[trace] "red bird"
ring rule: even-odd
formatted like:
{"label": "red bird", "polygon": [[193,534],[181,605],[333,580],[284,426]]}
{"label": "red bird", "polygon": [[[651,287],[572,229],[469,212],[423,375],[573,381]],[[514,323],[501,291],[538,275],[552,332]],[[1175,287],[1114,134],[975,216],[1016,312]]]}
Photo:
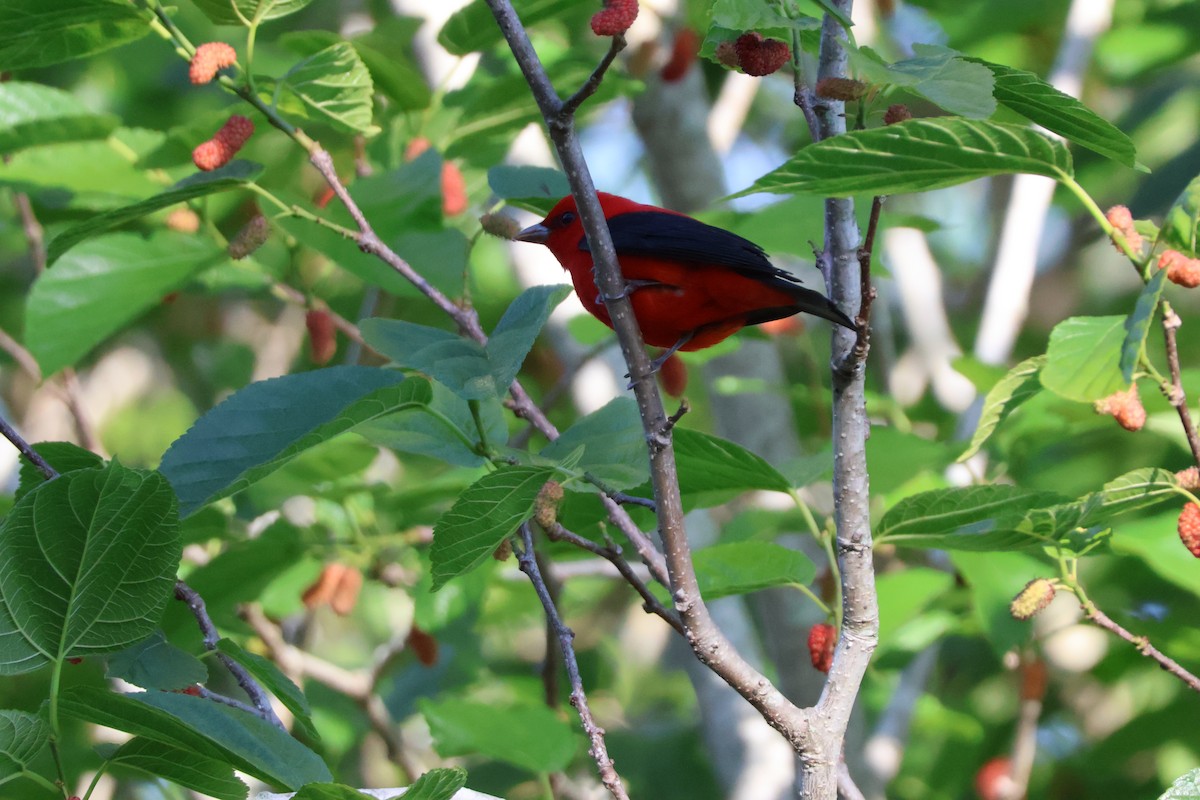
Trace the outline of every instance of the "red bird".
{"label": "red bird", "polygon": [[[798,279],[772,265],[761,247],[737,235],[670,210],[642,204],[612,194],[598,193],[638,323],[647,344],[669,349],[654,362],[656,368],[675,350],[692,351],[713,346],[742,328],[806,312],[854,330],[856,324],[821,293],[800,286]],[[561,199],[542,222],[521,230],[515,240],[545,244],[571,276],[574,287],[585,309],[611,328],[611,321],[594,279],[592,255],[573,196]]]}

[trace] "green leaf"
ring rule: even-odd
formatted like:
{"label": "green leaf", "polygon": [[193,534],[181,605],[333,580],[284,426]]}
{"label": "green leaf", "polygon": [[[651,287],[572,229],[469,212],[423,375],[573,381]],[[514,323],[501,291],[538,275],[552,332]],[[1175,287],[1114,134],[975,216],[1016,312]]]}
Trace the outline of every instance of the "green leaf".
{"label": "green leaf", "polygon": [[29,770],[29,763],[40,754],[50,740],[51,731],[47,723],[40,717],[21,711],[4,709],[0,711],[0,780]]}
{"label": "green leaf", "polygon": [[1167,271],[1159,269],[1155,271],[1140,293],[1133,311],[1125,321],[1125,337],[1122,343],[1119,365],[1124,383],[1128,385],[1133,381],[1134,374],[1143,351],[1150,328],[1165,286]]}
{"label": "green leaf", "polygon": [[783,585],[808,585],[816,575],[815,565],[804,553],[771,542],[757,541],[742,541],[709,546],[693,552],[694,565],[702,596],[707,600],[730,595],[743,594]]}
{"label": "green leaf", "polygon": [[1071,317],[1058,324],[1051,333],[1046,355],[1047,360],[1040,373],[1040,379],[1044,387],[1069,400],[1089,403],[1108,396],[1129,386],[1121,371],[1121,353],[1126,334],[1124,316],[1106,316],[1102,317]]}
{"label": "green leaf", "polygon": [[1015,595],[1033,578],[1055,576],[1058,570],[1057,566],[1052,567],[1040,557],[1018,552],[997,552],[981,553],[954,551],[948,554],[954,566],[968,585],[974,614],[978,620],[994,653],[1001,656],[1016,646],[1028,642],[1032,634],[1030,623],[1012,618],[1010,604]]}
{"label": "green leaf", "polygon": [[1077,99],[1059,90],[1032,73],[977,59],[967,59],[990,69],[995,79],[995,99],[1005,106],[1035,123],[1101,155],[1131,167],[1137,167],[1136,149],[1132,140],[1123,132],[1088,108]]}
{"label": "green leaf", "polygon": [[457,699],[446,699],[439,702],[425,700],[420,703],[420,708],[428,723],[438,752],[444,757],[479,754],[541,774],[564,770],[570,762],[578,746],[570,725],[552,710],[543,706],[503,706],[493,702],[484,703]]}
{"label": "green leaf", "polygon": [[427,387],[411,385],[399,374],[384,369],[356,366],[337,366],[253,383],[233,394],[198,420],[163,456],[160,468],[180,497],[181,516],[188,516],[210,502],[248,487],[311,447],[360,424],[404,408],[420,405],[427,396]]}
{"label": "green leaf", "polygon": [[0,155],[9,154],[24,148],[84,140],[105,138],[115,130],[119,121],[114,115],[93,113],[71,95],[61,90],[32,83],[6,82],[0,84]]}
{"label": "green leaf", "polygon": [[372,797],[352,787],[340,784],[328,783],[317,783],[304,786],[296,794],[292,796],[291,800],[364,800]]}
{"label": "green leaf", "polygon": [[1084,496],[1079,502],[1084,505],[1086,513],[1084,525],[1092,525],[1106,523],[1116,516],[1153,507],[1163,502],[1180,499],[1179,482],[1174,473],[1158,468],[1142,468],[1128,472],[1105,484],[1101,491]]}
{"label": "green leaf", "polygon": [[530,350],[554,308],[572,292],[570,284],[536,286],[526,289],[512,302],[494,329],[485,348],[496,387],[503,392],[511,385]]}
{"label": "green leaf", "polygon": [[313,0],[195,0],[195,5],[214,23],[220,25],[244,25],[246,21],[253,21],[258,14],[260,21],[268,21],[289,15],[301,10],[310,4]]}
{"label": "green leaf", "polygon": [[26,313],[26,345],[47,376],[84,358],[93,348],[161,302],[163,296],[183,285],[196,273],[223,260],[226,254],[207,238],[160,230],[147,240],[133,233],[115,233],[79,245],[37,277],[28,298]]}
{"label": "green leaf", "polygon": [[235,642],[227,638],[221,638],[217,644],[218,652],[225,654],[242,666],[268,691],[272,693],[293,715],[296,721],[311,739],[319,741],[320,737],[311,719],[312,712],[308,701],[298,687],[271,661],[261,656],[247,651]]}
{"label": "green leaf", "polygon": [[1200,243],[1200,192],[1200,175],[1191,180],[1175,201],[1165,217],[1162,229],[1162,236],[1170,246],[1193,257],[1197,257],[1197,248]]}
{"label": "green leaf", "polygon": [[292,94],[300,103],[300,109],[294,109],[289,105],[285,110],[311,120],[327,124],[342,132],[364,134],[370,136],[379,132],[379,128],[372,124],[372,100],[374,88],[370,73],[351,43],[343,41],[309,56],[291,68],[280,81],[280,86]]}
{"label": "green leaf", "polygon": [[649,463],[646,450],[645,435],[636,403],[629,397],[614,399],[601,408],[579,419],[556,440],[545,447],[539,454],[546,458],[560,461],[579,448],[583,448],[582,458],[575,468],[590,474],[608,486],[619,490],[641,485],[649,478]]}
{"label": "green leaf", "polygon": [[888,84],[905,87],[920,94],[949,113],[979,119],[990,117],[996,111],[996,99],[993,95],[994,79],[988,68],[963,57],[959,52],[944,47],[916,43],[913,47],[914,57],[888,64],[868,47],[851,52],[852,64],[862,79],[874,84]]}
{"label": "green leaf", "polygon": [[954,550],[995,551],[1039,547],[1056,542],[1055,531],[1047,529],[1057,520],[1046,520],[1047,509],[1069,505],[1070,499],[1051,492],[1036,491],[1008,485],[989,485],[935,490],[906,497],[885,513],[876,530],[876,542],[905,546],[932,547]]}
{"label": "green leaf", "polygon": [[[453,55],[461,56],[487,49],[503,40],[503,36],[487,4],[482,0],[475,0],[451,15],[438,34],[438,43]],[[513,4],[525,28],[543,21],[560,15],[574,4],[569,0],[519,0]]]}
{"label": "green leaf", "polygon": [[94,216],[62,233],[49,243],[47,250],[47,261],[52,264],[66,251],[83,241],[163,208],[200,197],[241,187],[256,179],[264,169],[261,165],[241,160],[236,160],[216,170],[197,173],[182,180],[166,191],[137,203]]}
{"label": "green leaf", "polygon": [[481,400],[498,396],[498,391],[492,373],[492,365],[484,348],[477,343],[449,331],[399,320],[373,318],[361,321],[360,328],[363,336],[369,345],[401,366],[419,371],[437,380],[466,400]]}
{"label": "green leaf", "polygon": [[189,653],[168,642],[161,631],[155,631],[152,636],[109,657],[105,678],[122,680],[146,690],[176,690],[204,683],[208,680],[208,670],[204,663]]}
{"label": "green leaf", "polygon": [[223,760],[203,755],[197,752],[145,738],[135,737],[120,747],[109,759],[114,765],[128,768],[150,775],[162,778],[216,800],[244,800],[248,795],[248,787],[235,777],[232,767]]}
{"label": "green leaf", "polygon": [[[476,467],[487,463],[488,459],[476,450],[479,436],[469,403],[439,383],[431,383],[419,377],[409,377],[409,381],[430,387],[430,398],[427,407],[408,409],[364,424],[355,431],[372,443],[404,452],[425,455],[459,466]],[[489,442],[504,442],[509,434],[504,409],[497,398],[478,401],[480,419]]]}
{"label": "green leaf", "polygon": [[1160,796],[1158,800],[1200,800],[1200,768],[1197,768],[1176,779],[1168,789]]}
{"label": "green leaf", "polygon": [[3,7],[4,25],[0,27],[0,70],[15,70],[46,66],[99,53],[141,38],[150,31],[150,25],[135,6],[121,0],[5,0]]}
{"label": "green leaf", "polygon": [[988,393],[984,399],[977,427],[967,450],[956,461],[960,463],[973,457],[1004,420],[1024,402],[1041,391],[1040,372],[1046,362],[1046,355],[1026,359],[1008,372]]}
{"label": "green leaf", "polygon": [[12,155],[0,171],[0,184],[28,194],[37,206],[52,213],[61,210],[105,211],[127,205],[160,190],[162,186],[117,152],[110,140],[71,142],[33,147]]}
{"label": "green leaf", "polygon": [[543,485],[554,476],[554,470],[542,467],[508,467],[486,475],[467,488],[435,524],[433,545],[430,552],[433,580],[432,591],[437,591],[450,579],[473,569],[490,557],[504,539],[514,533],[518,526],[531,516],[535,500]]}
{"label": "green leaf", "polygon": [[253,715],[197,697],[182,694],[154,692],[119,694],[93,687],[76,687],[63,693],[60,704],[62,713],[93,723],[110,727],[231,764],[234,768],[274,785],[295,789],[309,782],[327,782],[332,779],[327,767],[316,754],[275,726]]}
{"label": "green leaf", "polygon": [[[104,459],[92,452],[72,443],[62,442],[40,442],[32,446],[59,474],[77,470],[104,466]],[[32,463],[22,458],[18,486],[15,499],[19,500],[26,494],[44,483],[47,479]]]}
{"label": "green leaf", "polygon": [[945,187],[988,176],[1012,173],[1031,173],[1059,179],[1073,175],[1070,155],[1063,143],[1024,127],[950,117],[930,119],[915,119],[885,127],[847,133],[803,148],[797,155],[735,197],[760,191],[780,193],[803,192],[846,197],[858,193],[890,195]]}
{"label": "green leaf", "polygon": [[518,165],[498,165],[488,170],[488,186],[496,196],[517,207],[544,215],[548,213],[558,201],[571,191],[564,173],[554,168]]}
{"label": "green leaf", "polygon": [[127,469],[114,461],[105,467],[74,471],[42,484],[18,500],[0,527],[0,615],[0,674],[20,674],[67,658],[114,653],[149,635],[157,627],[172,592],[181,553],[175,496],[159,473]]}
{"label": "green leaf", "polygon": [[416,781],[411,784],[403,796],[407,800],[450,800],[466,785],[467,773],[462,767],[433,769],[425,773]]}
{"label": "green leaf", "polygon": [[[719,27],[737,31],[759,31],[765,35],[772,34],[791,39],[783,35],[790,30],[813,30],[820,26],[822,14],[829,8],[820,0],[806,0],[799,4],[806,14],[790,17],[775,4],[758,2],[754,0],[715,0],[712,5],[712,23]],[[846,27],[851,24],[841,13],[834,11]]]}
{"label": "green leaf", "polygon": [[677,428],[673,432],[674,448],[678,466],[680,489],[682,493],[733,492],[763,490],[786,492],[792,488],[788,479],[762,458],[736,443],[694,430]]}
{"label": "green leaf", "polygon": [[[349,41],[369,71],[375,88],[387,95],[403,110],[420,110],[428,107],[432,98],[432,94],[421,71],[397,47],[389,47],[386,52],[370,44],[368,40],[384,45],[389,36],[396,41],[412,37],[411,32],[406,32],[402,20],[389,18],[378,22],[369,34]],[[342,37],[332,31],[307,30],[287,33],[279,37],[279,43],[299,54],[307,56],[343,41]]]}

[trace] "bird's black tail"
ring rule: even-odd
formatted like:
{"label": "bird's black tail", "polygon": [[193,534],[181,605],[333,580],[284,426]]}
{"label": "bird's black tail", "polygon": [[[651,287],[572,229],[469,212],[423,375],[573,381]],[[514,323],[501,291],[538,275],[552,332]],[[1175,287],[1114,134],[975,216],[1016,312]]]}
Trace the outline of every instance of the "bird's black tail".
{"label": "bird's black tail", "polygon": [[857,331],[857,325],[822,293],[800,286],[790,285],[786,288],[795,300],[794,305],[761,309],[747,319],[747,324],[753,325],[788,317],[798,313],[806,313],[828,320],[851,330]]}

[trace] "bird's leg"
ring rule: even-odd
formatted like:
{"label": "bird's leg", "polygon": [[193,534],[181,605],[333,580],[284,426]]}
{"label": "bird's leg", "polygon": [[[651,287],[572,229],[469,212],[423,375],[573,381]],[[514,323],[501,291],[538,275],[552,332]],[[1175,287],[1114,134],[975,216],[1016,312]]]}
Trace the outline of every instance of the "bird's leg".
{"label": "bird's leg", "polygon": [[[658,372],[664,363],[682,347],[688,343],[695,335],[695,331],[690,331],[685,334],[667,350],[662,353],[651,362],[651,367],[646,376],[652,376]],[[631,390],[635,384],[632,378],[626,388]],[[632,377],[628,372],[625,377],[630,378]]]}
{"label": "bird's leg", "polygon": [[643,288],[667,286],[659,281],[649,280],[626,280],[624,290],[620,295],[614,296],[601,295],[601,299],[606,302],[613,301],[625,297],[629,297],[637,290]]}

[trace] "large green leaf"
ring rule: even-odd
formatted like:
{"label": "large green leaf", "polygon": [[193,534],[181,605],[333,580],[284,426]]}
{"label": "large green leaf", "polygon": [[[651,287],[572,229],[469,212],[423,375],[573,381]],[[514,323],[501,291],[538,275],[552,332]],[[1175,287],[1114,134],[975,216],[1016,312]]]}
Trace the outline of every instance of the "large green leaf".
{"label": "large green leaf", "polygon": [[984,399],[977,426],[969,446],[958,458],[958,462],[966,461],[974,455],[990,437],[1007,416],[1028,399],[1041,391],[1040,372],[1046,361],[1046,356],[1042,355],[1025,360],[1008,372],[988,393]]}
{"label": "large green leaf", "polygon": [[313,0],[195,0],[196,6],[213,22],[219,25],[239,25],[257,18],[261,21],[268,21],[289,15],[301,10],[310,4]]}
{"label": "large green leaf", "polygon": [[812,581],[816,572],[814,563],[802,552],[770,542],[758,541],[741,541],[714,545],[695,551],[693,555],[694,565],[702,596],[707,600],[730,595],[743,594],[782,585],[806,585]]}
{"label": "large green leaf", "polygon": [[243,489],[274,471],[303,451],[357,425],[407,407],[416,407],[428,401],[428,386],[418,381],[410,385],[400,374],[383,369],[355,366],[340,366],[256,382],[240,390],[204,415],[164,453],[160,468],[180,497],[181,516],[188,516],[210,502]]}
{"label": "large green leaf", "polygon": [[131,233],[115,233],[86,242],[75,248],[38,276],[28,297],[26,312],[26,345],[47,376],[76,363],[100,343],[161,302],[163,296],[179,287],[197,272],[222,260],[226,255],[209,239],[161,230],[148,239]]}
{"label": "large green leaf", "polygon": [[[1045,510],[1069,505],[1070,499],[1050,492],[1036,491],[1008,485],[990,485],[935,490],[906,497],[887,511],[879,522],[875,535],[877,543],[959,550],[996,551],[1039,547],[1057,542],[1055,527],[1074,528],[1069,522],[1045,518]],[[1077,524],[1083,513],[1078,510],[1071,520]]]}
{"label": "large green leaf", "polygon": [[[413,34],[406,30],[405,21],[395,18],[389,18],[378,22],[375,28],[367,35],[349,41],[369,71],[375,88],[387,95],[403,110],[418,110],[428,107],[432,94],[421,71],[394,44]],[[287,33],[279,37],[279,42],[293,51],[307,56],[343,41],[342,37],[331,31],[307,30]],[[389,44],[386,53],[370,43]],[[394,41],[387,43],[389,33]]]}
{"label": "large green leaf", "polygon": [[299,101],[299,109],[287,104],[284,110],[311,120],[329,125],[342,132],[372,135],[380,130],[372,124],[372,101],[374,89],[370,73],[351,43],[343,41],[322,50],[304,59],[291,68],[280,81],[280,85]]}
{"label": "large green leaf", "polygon": [[765,460],[738,444],[721,438],[690,429],[676,428],[672,434],[679,475],[680,488],[683,493],[728,492],[767,490],[786,492],[792,488],[789,480]]}
{"label": "large green leaf", "polygon": [[235,642],[227,638],[223,638],[218,641],[218,651],[231,658],[245,668],[260,684],[274,695],[293,715],[297,723],[311,739],[319,741],[320,737],[311,719],[312,711],[307,699],[296,685],[271,660],[247,651]]}
{"label": "large green leaf", "polygon": [[[488,458],[480,453],[477,445],[479,438],[476,421],[468,402],[439,383],[429,383],[418,377],[409,377],[410,381],[424,382],[431,387],[431,399],[426,407],[405,410],[364,424],[355,431],[369,441],[399,451],[429,456],[459,466],[477,467],[487,463]],[[506,441],[509,433],[504,410],[497,397],[477,401],[478,415],[488,442],[497,444]]]}
{"label": "large green leaf", "polygon": [[4,24],[0,26],[0,70],[14,70],[45,66],[102,52],[140,38],[150,32],[150,25],[135,6],[123,0],[5,0],[2,6]]}
{"label": "large green leaf", "polygon": [[105,678],[123,680],[135,686],[149,690],[178,690],[208,681],[208,671],[205,663],[189,653],[168,642],[161,631],[155,631],[152,636],[109,657]]}
{"label": "large green leaf", "polygon": [[1046,355],[1047,360],[1040,373],[1041,385],[1062,397],[1079,402],[1092,402],[1126,388],[1128,384],[1121,372],[1121,353],[1126,334],[1125,330],[1126,316],[1106,316],[1102,317],[1072,317],[1058,324],[1051,333]]}
{"label": "large green leaf", "polygon": [[544,215],[563,197],[571,191],[564,173],[554,168],[519,165],[498,165],[488,170],[488,186],[496,196],[505,199],[509,204]]}
{"label": "large green leaf", "polygon": [[1073,97],[1057,89],[1032,73],[977,59],[970,59],[990,69],[995,78],[995,96],[996,100],[1035,123],[1097,153],[1131,167],[1137,166],[1135,145],[1127,135]]}
{"label": "large green leaf", "polygon": [[468,773],[463,768],[435,768],[425,773],[408,787],[404,795],[407,800],[451,800],[465,785]]}
{"label": "large green leaf", "polygon": [[519,525],[531,516],[536,498],[543,485],[555,475],[551,468],[518,466],[500,469],[481,478],[465,490],[435,525],[433,546],[430,553],[434,592],[442,587],[447,581],[476,567],[487,560],[505,538],[513,534]]}
{"label": "large green leaf", "polygon": [[1165,217],[1162,229],[1163,236],[1170,246],[1195,257],[1200,239],[1200,175],[1190,181],[1175,201]]}
{"label": "large green leaf", "polygon": [[1126,473],[1105,484],[1100,491],[1085,496],[1078,501],[1085,509],[1084,524],[1088,526],[1106,524],[1113,518],[1119,515],[1154,507],[1164,502],[1179,499],[1179,482],[1174,473],[1160,468],[1141,468]]}
{"label": "large green leaf", "polygon": [[988,176],[1012,173],[1030,173],[1056,178],[1072,176],[1073,169],[1070,155],[1063,143],[1025,127],[950,117],[912,120],[885,127],[847,133],[803,148],[791,160],[759,179],[745,194],[762,191],[781,193],[802,192],[838,196],[864,193],[889,195],[945,187]]}
{"label": "large green leaf", "polygon": [[0,528],[0,606],[0,674],[20,674],[67,658],[114,653],[149,635],[157,626],[172,592],[181,553],[176,502],[170,487],[159,473],[128,469],[113,461],[107,467],[77,470],[42,484],[17,501]]}
{"label": "large green leaf", "polygon": [[[72,443],[64,442],[40,442],[33,445],[34,450],[38,453],[59,473],[104,466],[104,459],[92,452]],[[27,460],[22,458],[15,500],[19,500],[26,494],[44,483],[46,479],[40,470]]]}
{"label": "large green leaf", "polygon": [[[452,54],[462,56],[473,52],[487,49],[503,40],[503,34],[497,25],[490,9],[484,0],[475,0],[450,16],[438,35],[438,43]],[[518,0],[513,4],[524,26],[529,26],[551,18],[561,16],[563,12],[575,5],[571,0]]]}
{"label": "large green leaf", "polygon": [[972,62],[956,51],[936,45],[914,44],[914,57],[887,64],[868,47],[851,52],[852,64],[861,79],[873,84],[902,86],[920,94],[949,113],[979,119],[990,117],[996,111],[996,99],[993,95],[994,79],[986,67]]}
{"label": "large green leaf", "polygon": [[565,770],[577,748],[577,742],[570,725],[553,710],[542,706],[514,706],[455,699],[446,699],[439,702],[427,700],[420,703],[421,712],[425,717],[439,753],[446,757],[477,754],[503,761],[539,774]]}
{"label": "large green leaf", "polygon": [[166,191],[137,203],[94,216],[62,233],[49,243],[47,250],[48,261],[52,263],[68,250],[83,241],[163,208],[207,195],[241,187],[255,179],[264,170],[261,165],[241,160],[236,160],[216,170],[208,172],[200,172],[183,179]]}
{"label": "large green leaf", "polygon": [[492,367],[492,374],[496,387],[505,392],[511,384],[554,308],[570,294],[572,289],[569,284],[535,286],[526,289],[511,303],[494,329],[485,348]]}
{"label": "large green leaf", "polygon": [[24,148],[83,140],[105,138],[117,127],[118,119],[111,114],[96,114],[88,109],[71,95],[61,90],[32,83],[8,82],[0,84],[0,155],[11,153]]}
{"label": "large green leaf", "polygon": [[583,448],[582,456],[574,468],[590,474],[611,488],[625,489],[642,484],[649,478],[649,463],[646,451],[645,435],[636,403],[630,398],[616,398],[601,408],[579,419],[556,440],[543,449],[540,455],[546,458],[557,460],[565,459],[579,448]]}
{"label": "large green leaf", "polygon": [[0,171],[0,184],[28,194],[40,208],[56,211],[63,209],[93,211],[106,211],[133,203],[160,190],[162,186],[116,151],[110,140],[71,142],[33,147],[14,154]]}
{"label": "large green leaf", "polygon": [[233,767],[223,760],[203,755],[197,752],[145,738],[135,737],[116,750],[109,759],[117,767],[123,767],[161,778],[217,800],[244,800],[248,795],[248,787],[234,775]]}
{"label": "large green leaf", "polygon": [[0,781],[28,770],[29,764],[47,745],[51,736],[51,730],[43,718],[21,711],[4,709],[0,711]]}
{"label": "large green leaf", "polygon": [[1156,270],[1140,293],[1134,309],[1125,322],[1125,335],[1121,348],[1119,366],[1123,380],[1127,384],[1132,382],[1165,286],[1167,270]]}

